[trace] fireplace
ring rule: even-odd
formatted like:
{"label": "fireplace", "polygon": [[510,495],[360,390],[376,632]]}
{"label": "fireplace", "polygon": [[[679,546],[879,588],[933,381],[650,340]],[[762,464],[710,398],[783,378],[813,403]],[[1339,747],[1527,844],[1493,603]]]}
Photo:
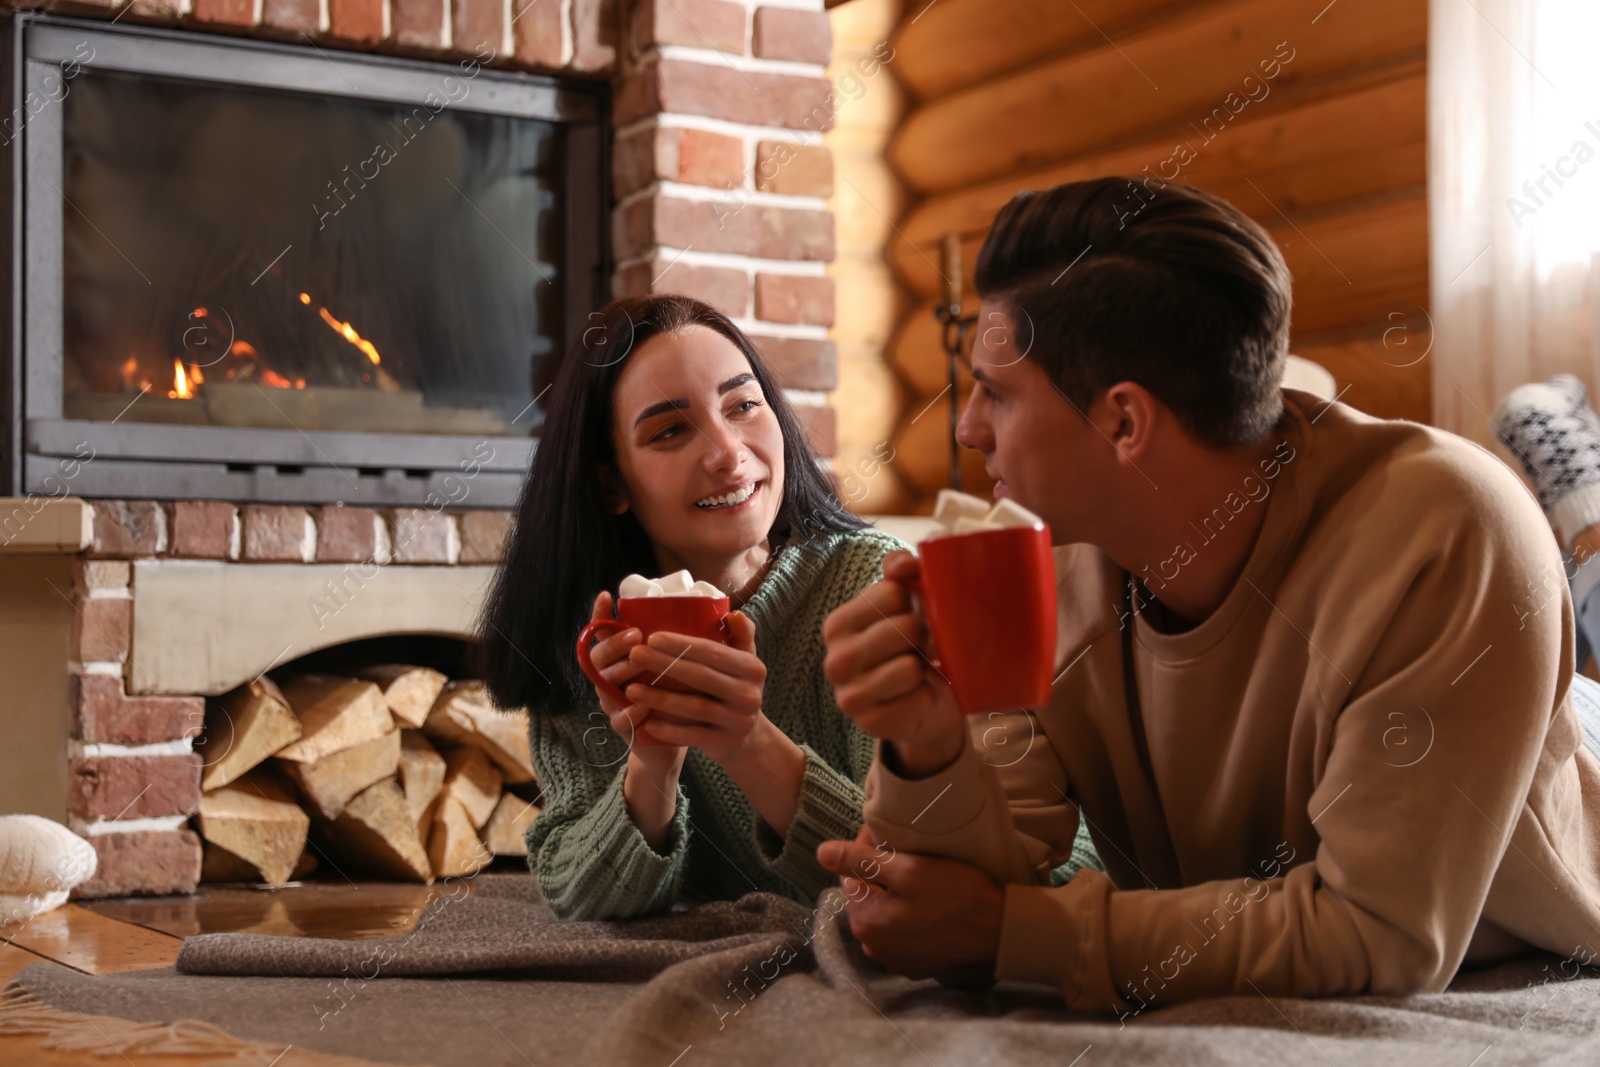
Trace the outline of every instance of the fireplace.
{"label": "fireplace", "polygon": [[476,55],[444,64],[322,51],[286,44],[23,15],[13,20],[9,88],[26,119],[7,141],[16,177],[11,200],[23,238],[12,251],[18,389],[8,404],[7,493],[37,492],[66,459],[97,456],[75,481],[78,493],[274,501],[421,504],[467,463],[477,468],[474,495],[487,506],[512,504],[531,451],[539,377],[583,329],[587,313],[603,302],[604,91],[594,84],[488,70]]}

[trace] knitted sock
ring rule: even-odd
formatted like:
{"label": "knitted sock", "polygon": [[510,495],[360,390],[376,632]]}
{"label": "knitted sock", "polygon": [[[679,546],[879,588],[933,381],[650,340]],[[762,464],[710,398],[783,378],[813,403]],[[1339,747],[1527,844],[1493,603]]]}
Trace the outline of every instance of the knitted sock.
{"label": "knitted sock", "polygon": [[1573,536],[1590,526],[1600,524],[1600,417],[1590,408],[1583,383],[1571,375],[1560,375],[1547,382],[1520,386],[1505,397],[1491,418],[1499,437],[1520,459],[1538,493],[1541,504],[1564,541],[1569,544]]}
{"label": "knitted sock", "polygon": [[1584,419],[1596,432],[1600,435],[1600,414],[1597,414],[1590,404],[1586,388],[1581,379],[1571,374],[1560,374],[1551,378],[1544,384],[1564,397],[1568,404],[1568,412]]}

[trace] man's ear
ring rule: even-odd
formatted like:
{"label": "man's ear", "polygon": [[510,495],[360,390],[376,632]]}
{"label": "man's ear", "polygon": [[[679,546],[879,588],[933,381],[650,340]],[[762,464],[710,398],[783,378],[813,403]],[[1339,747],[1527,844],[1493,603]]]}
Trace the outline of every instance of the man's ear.
{"label": "man's ear", "polygon": [[612,466],[602,467],[601,478],[603,496],[607,507],[613,514],[620,515],[626,512],[631,504],[625,481],[618,474]]}
{"label": "man's ear", "polygon": [[1137,383],[1126,381],[1111,385],[1091,407],[1091,417],[1102,424],[1101,428],[1118,452],[1135,465],[1147,456],[1154,436],[1160,404],[1148,390]]}

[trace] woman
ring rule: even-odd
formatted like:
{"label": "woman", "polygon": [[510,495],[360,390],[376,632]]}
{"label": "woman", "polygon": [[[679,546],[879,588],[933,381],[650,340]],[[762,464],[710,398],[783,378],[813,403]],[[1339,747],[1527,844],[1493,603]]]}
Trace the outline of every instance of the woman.
{"label": "woman", "polygon": [[[799,422],[747,337],[720,312],[687,296],[653,296],[618,301],[601,311],[556,377],[540,442],[479,630],[482,676],[500,706],[530,708],[533,754],[545,806],[528,833],[530,859],[545,899],[560,918],[619,918],[665,912],[679,896],[726,900],[760,889],[807,901],[835,880],[814,859],[820,841],[854,837],[861,826],[862,783],[873,758],[873,741],[838,711],[822,669],[821,622],[828,612],[879,578],[881,557],[904,542],[867,526],[843,507],[806,449]],[[612,616],[612,592],[630,572],[653,577],[681,568],[729,593],[731,646],[659,633],[644,642],[633,629],[595,643],[593,663],[633,701],[623,708],[596,693],[577,665],[573,642],[586,621]],[[696,693],[674,693],[648,684],[667,670]],[[652,720],[651,711],[665,712],[686,725]],[[664,745],[634,744],[643,735]]]}

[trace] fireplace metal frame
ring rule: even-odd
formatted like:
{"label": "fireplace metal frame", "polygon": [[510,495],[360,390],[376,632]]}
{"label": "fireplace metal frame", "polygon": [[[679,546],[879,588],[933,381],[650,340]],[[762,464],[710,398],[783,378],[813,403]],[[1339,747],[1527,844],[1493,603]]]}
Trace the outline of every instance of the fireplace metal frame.
{"label": "fireplace metal frame", "polygon": [[[247,39],[20,13],[5,24],[5,75],[0,84],[0,152],[0,196],[11,249],[0,257],[0,291],[9,294],[0,337],[0,405],[5,433],[0,440],[0,494],[311,503],[416,504],[462,503],[464,482],[474,506],[508,507],[514,504],[536,443],[532,437],[417,435],[100,422],[62,418],[63,196],[50,194],[62,186],[62,110],[47,80],[81,58],[83,41],[94,48],[88,69],[134,72],[204,81],[421,105],[451,65]],[[567,81],[482,68],[461,110],[542,119],[567,126],[565,331],[555,359],[581,335],[591,311],[605,301],[610,271],[606,205],[609,201],[609,87],[602,82]],[[33,113],[29,94],[48,103]]]}

